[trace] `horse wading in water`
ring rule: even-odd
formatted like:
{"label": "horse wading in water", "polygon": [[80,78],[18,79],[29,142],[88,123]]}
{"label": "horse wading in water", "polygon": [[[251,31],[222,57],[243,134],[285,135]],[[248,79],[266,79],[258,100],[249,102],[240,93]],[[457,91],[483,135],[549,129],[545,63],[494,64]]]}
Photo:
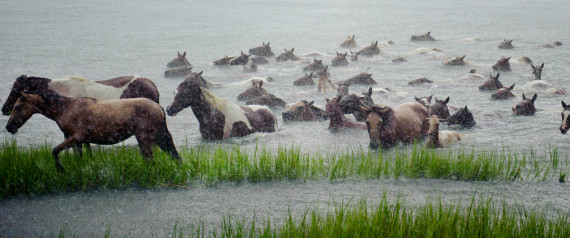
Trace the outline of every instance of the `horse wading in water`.
{"label": "horse wading in water", "polygon": [[390,148],[395,146],[397,142],[409,143],[413,143],[414,141],[426,136],[428,128],[427,121],[428,111],[420,104],[416,102],[407,102],[409,103],[404,103],[394,108],[373,106],[366,119],[366,124],[370,140],[370,149],[377,149],[381,146],[383,148]]}

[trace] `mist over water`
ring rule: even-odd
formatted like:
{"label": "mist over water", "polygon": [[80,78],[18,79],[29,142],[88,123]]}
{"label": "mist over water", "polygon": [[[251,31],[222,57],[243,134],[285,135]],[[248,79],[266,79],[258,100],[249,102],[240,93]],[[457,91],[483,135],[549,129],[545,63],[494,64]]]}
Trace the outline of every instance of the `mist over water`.
{"label": "mist over water", "polygon": [[[542,79],[552,87],[570,90],[568,60],[570,53],[570,33],[564,28],[570,24],[570,5],[565,1],[446,1],[437,3],[422,1],[269,1],[88,1],[3,1],[0,11],[0,103],[4,102],[15,79],[22,74],[56,79],[74,75],[94,80],[103,80],[125,75],[140,75],[154,80],[161,94],[160,103],[164,108],[173,101],[174,91],[183,78],[165,78],[166,63],[176,56],[177,51],[186,52],[195,72],[203,71],[205,80],[224,86],[210,90],[215,94],[240,104],[235,97],[248,88],[252,77],[272,77],[276,80],[262,85],[271,93],[290,103],[306,100],[324,108],[325,98],[333,98],[337,93],[318,94],[315,87],[294,87],[292,82],[305,74],[301,69],[316,57],[328,65],[333,83],[367,71],[380,84],[373,87],[390,89],[389,95],[373,94],[375,103],[395,106],[418,97],[433,95],[439,99],[450,97],[449,106],[468,107],[478,124],[474,129],[460,130],[464,139],[450,148],[499,149],[503,147],[519,151],[547,151],[550,146],[558,147],[562,153],[570,152],[569,137],[559,133],[561,100],[570,101],[570,95],[551,95],[543,89],[533,89],[530,84],[534,77],[530,66],[519,61],[520,56],[529,56],[536,66],[545,63]],[[27,224],[32,234],[56,233],[64,223],[77,224],[79,230],[93,224],[81,224],[81,220],[94,217],[93,232],[100,234],[107,221],[131,231],[147,230],[146,223],[156,227],[168,226],[177,218],[193,220],[200,216],[215,223],[224,209],[234,209],[239,214],[252,214],[253,207],[258,215],[273,210],[271,202],[281,206],[274,213],[286,214],[286,204],[311,204],[341,197],[362,197],[366,191],[375,191],[373,197],[385,188],[395,198],[399,190],[412,197],[413,192],[399,182],[390,180],[334,183],[317,182],[241,185],[215,189],[195,189],[187,191],[141,191],[135,190],[46,196],[39,198],[16,198],[0,203],[0,219],[9,215],[8,206],[18,209],[13,216],[29,216],[34,206],[43,211]],[[201,140],[197,120],[188,107],[175,117],[168,117],[168,126],[178,147],[218,144],[251,148],[261,145],[271,149],[295,145],[307,152],[323,152],[348,149],[367,150],[369,141],[366,131],[349,131],[334,135],[327,130],[328,122],[283,122],[280,109],[274,111],[279,118],[279,131],[275,133],[257,133],[246,137],[213,143]],[[569,208],[558,198],[569,196],[557,193],[566,185],[550,184],[542,192],[535,183],[523,186],[440,181],[409,180],[401,183],[407,185],[418,183],[427,186],[430,194],[410,198],[413,204],[422,204],[427,197],[443,194],[456,198],[463,196],[463,192],[450,193],[464,186],[482,188],[477,194],[493,194],[516,203],[530,194],[541,199],[521,201],[532,206],[538,200],[567,213]],[[275,55],[294,47],[302,62],[277,62],[272,58],[255,73],[245,73],[241,67],[214,67],[211,62],[226,55],[231,56],[262,44],[269,42]],[[54,122],[40,115],[35,115],[13,136],[4,129],[0,130],[0,140],[15,139],[22,146],[62,143],[63,135]],[[484,81],[460,80],[473,68],[488,78],[493,64],[502,57],[511,57],[511,72],[501,72],[500,81],[505,85],[515,84],[513,99],[493,102],[490,92],[481,92],[477,89]],[[353,33],[361,49],[374,41],[380,41],[381,55],[370,58],[361,57],[347,67],[330,67],[333,56],[349,51],[338,46]],[[511,106],[521,101],[522,93],[531,98],[534,92],[538,93],[535,116],[511,116]],[[444,67],[441,62],[464,54],[468,65],[464,67]],[[429,32],[438,42],[411,42],[410,36]],[[409,86],[408,82],[424,76],[436,83],[428,86]],[[53,211],[60,208],[59,199],[72,208],[55,220]],[[158,209],[151,204],[123,202],[127,198],[131,201],[154,199],[166,209]],[[514,50],[503,50],[496,48],[503,39],[513,39]],[[349,192],[339,195],[311,192],[320,187]],[[367,90],[367,86],[352,85],[349,92],[359,94]],[[561,41],[564,45],[554,48],[544,48],[539,45]],[[52,221],[51,225],[32,228],[36,221]],[[127,219],[104,217],[122,211]],[[403,56],[408,62],[396,64],[390,60]],[[245,193],[256,198],[233,199]],[[5,125],[9,117],[0,116],[0,125]],[[288,191],[287,195],[275,196],[276,190]],[[124,143],[136,145],[136,140],[132,137]],[[259,201],[257,208],[250,204],[252,200]],[[216,209],[208,209],[215,204],[222,204]],[[391,40],[395,45],[382,44]],[[148,216],[158,216],[157,222]]]}

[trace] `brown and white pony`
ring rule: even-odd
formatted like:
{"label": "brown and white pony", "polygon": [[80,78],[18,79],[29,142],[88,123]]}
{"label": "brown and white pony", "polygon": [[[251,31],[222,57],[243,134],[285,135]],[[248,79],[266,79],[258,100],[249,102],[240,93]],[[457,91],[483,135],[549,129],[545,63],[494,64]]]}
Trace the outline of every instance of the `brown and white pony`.
{"label": "brown and white pony", "polygon": [[390,148],[395,146],[397,142],[411,143],[427,135],[428,126],[426,120],[428,113],[424,106],[416,102],[407,102],[409,103],[404,103],[394,108],[373,106],[366,119],[366,125],[368,130],[370,141],[369,145],[371,149],[377,149],[381,146],[383,148]]}
{"label": "brown and white pony", "polygon": [[423,97],[417,98],[419,97],[414,97],[416,101],[417,102],[424,106],[427,109],[429,109],[433,95],[428,96],[430,97],[425,96],[427,97]]}
{"label": "brown and white pony", "polygon": [[123,141],[134,135],[137,140],[143,156],[148,160],[152,159],[152,144],[155,143],[172,157],[181,161],[167,126],[165,113],[161,106],[157,103],[145,98],[138,98],[115,100],[99,100],[85,97],[75,98],[68,98],[57,95],[42,95],[18,93],[18,98],[7,124],[6,129],[13,134],[34,114],[39,113],[56,122],[59,128],[64,133],[65,141],[53,148],[52,152],[58,171],[62,172],[63,168],[58,157],[59,152],[68,148],[75,147],[81,156],[82,145],[91,143],[109,145]]}
{"label": "brown and white pony", "polygon": [[59,95],[72,98],[77,97],[89,97],[104,100],[130,98],[136,98],[140,97],[147,98],[159,104],[159,93],[155,84],[149,79],[138,76],[124,76],[102,81],[93,81],[80,77],[73,76],[61,79],[52,79],[36,77],[29,77],[22,75],[14,81],[11,91],[2,108],[3,115],[9,115],[17,99],[20,92],[45,95]]}
{"label": "brown and white pony", "polygon": [[560,128],[559,128],[562,134],[566,134],[567,132],[570,128],[570,106],[566,105],[563,100],[561,103],[563,108],[563,110],[561,114],[562,118],[562,122]]}
{"label": "brown and white pony", "polygon": [[199,128],[202,138],[208,140],[217,140],[245,136],[257,132],[274,132],[278,130],[278,125],[276,117],[272,111],[264,106],[253,105],[251,106],[240,106],[226,99],[222,98],[216,96],[206,89],[195,84],[183,82],[177,88],[174,100],[167,108],[168,115],[173,116],[187,107],[191,107],[193,112],[199,123]]}
{"label": "brown and white pony", "polygon": [[344,114],[341,109],[340,103],[341,97],[336,97],[331,99],[326,99],[327,102],[325,106],[325,111],[329,116],[329,120],[330,120],[328,129],[332,132],[336,133],[348,128],[349,129],[358,129],[365,130],[366,126],[364,123],[350,120]]}
{"label": "brown and white pony", "polygon": [[313,105],[314,101],[308,102],[305,100],[301,101],[296,103],[290,106],[282,113],[282,117],[284,121],[319,121],[326,120],[330,117],[321,109]]}
{"label": "brown and white pony", "polygon": [[453,142],[458,141],[461,139],[458,133],[454,131],[439,130],[440,121],[441,122],[445,121],[439,118],[435,115],[428,118],[428,127],[429,125],[428,134],[428,138],[425,146],[429,148],[441,148],[445,147]]}

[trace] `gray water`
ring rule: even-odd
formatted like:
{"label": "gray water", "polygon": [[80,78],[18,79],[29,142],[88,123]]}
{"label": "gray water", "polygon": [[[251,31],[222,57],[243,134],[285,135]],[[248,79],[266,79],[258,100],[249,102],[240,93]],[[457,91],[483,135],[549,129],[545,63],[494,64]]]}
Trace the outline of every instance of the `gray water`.
{"label": "gray water", "polygon": [[[374,41],[380,41],[382,55],[371,58],[362,58],[346,67],[330,69],[332,82],[347,79],[361,72],[372,73],[380,88],[391,88],[389,95],[373,94],[374,102],[393,106],[432,94],[438,98],[451,97],[449,105],[457,107],[468,106],[478,124],[474,129],[460,131],[464,139],[450,148],[496,149],[504,147],[516,150],[546,151],[551,146],[557,146],[562,153],[569,152],[568,136],[559,133],[561,100],[570,101],[570,96],[549,95],[544,89],[533,89],[529,84],[533,79],[531,67],[517,60],[528,55],[536,64],[545,63],[542,79],[555,88],[568,88],[569,77],[570,33],[564,28],[570,24],[568,1],[437,1],[278,1],[96,1],[2,1],[0,11],[0,99],[5,100],[15,79],[22,74],[53,78],[76,75],[97,81],[124,75],[140,75],[154,80],[161,93],[161,106],[172,103],[174,91],[182,79],[163,78],[166,63],[176,56],[177,51],[185,51],[196,72],[202,71],[207,81],[224,85],[211,91],[237,103],[237,95],[249,87],[251,78],[272,76],[275,80],[263,86],[290,104],[302,100],[314,100],[316,105],[324,106],[326,98],[335,97],[335,92],[319,95],[313,87],[293,87],[292,82],[303,75],[302,69],[316,54],[328,65],[337,52],[346,52],[338,46],[349,35],[355,34],[359,45],[363,47]],[[559,190],[568,186],[541,183],[528,185],[414,180],[404,182],[379,180],[343,184],[318,182],[248,185],[213,189],[129,191],[87,193],[9,199],[0,203],[0,222],[6,230],[34,234],[55,233],[68,222],[86,233],[99,232],[106,223],[128,231],[147,231],[149,227],[171,226],[173,220],[205,217],[207,221],[217,220],[224,209],[244,210],[239,214],[251,214],[254,206],[259,215],[274,210],[271,203],[279,204],[276,214],[281,217],[289,204],[311,204],[345,196],[374,196],[384,189],[391,191],[390,197],[401,190],[421,203],[431,196],[439,195],[458,198],[464,195],[461,189],[476,187],[474,194],[498,194],[513,201],[531,205],[544,203],[568,213],[568,204]],[[242,138],[217,142],[251,148],[260,145],[273,149],[283,146],[295,145],[308,152],[368,148],[368,135],[364,130],[332,134],[327,130],[328,122],[284,123],[280,118],[278,133],[258,133]],[[272,59],[255,73],[245,73],[241,67],[217,68],[210,63],[215,59],[259,46],[263,42],[270,42],[275,55],[293,47],[303,61],[277,63]],[[491,67],[501,56],[510,57],[512,72],[501,72],[500,80],[505,85],[515,84],[515,98],[503,101],[490,101],[490,93],[477,91],[481,82],[460,80],[472,67],[487,77],[492,71]],[[55,123],[37,114],[14,135],[0,129],[0,140],[14,139],[22,146],[60,143],[64,137]],[[178,146],[197,146],[206,142],[201,140],[197,121],[189,108],[174,117],[168,117],[168,126]],[[512,117],[510,107],[521,100],[522,93],[528,96],[538,92],[537,113],[530,117]],[[442,67],[442,61],[465,55],[469,65],[464,67]],[[410,42],[410,36],[427,32],[440,41],[432,42]],[[421,76],[436,82],[431,86],[411,87],[406,83]],[[419,183],[432,192],[413,195],[408,185]],[[496,47],[504,38],[513,40],[514,50],[501,50]],[[252,199],[234,200],[240,193],[256,197],[255,204],[248,204]],[[561,40],[563,46],[550,49],[539,45]],[[344,194],[312,194],[321,187]],[[360,93],[368,89],[363,86],[350,86],[351,93]],[[409,61],[397,65],[390,61],[401,55]],[[529,202],[522,194],[541,198]],[[159,209],[141,201],[154,200]],[[8,117],[1,116],[0,125],[6,124]],[[287,191],[287,196],[280,196],[277,190]],[[128,139],[125,144],[136,144],[135,139]],[[20,216],[30,220],[8,220]],[[390,46],[382,43],[390,40],[396,43]],[[444,52],[432,52],[431,48],[439,48]],[[152,209],[160,213],[156,220]],[[60,214],[54,212],[61,209],[68,211]],[[510,193],[522,195],[510,198]]]}

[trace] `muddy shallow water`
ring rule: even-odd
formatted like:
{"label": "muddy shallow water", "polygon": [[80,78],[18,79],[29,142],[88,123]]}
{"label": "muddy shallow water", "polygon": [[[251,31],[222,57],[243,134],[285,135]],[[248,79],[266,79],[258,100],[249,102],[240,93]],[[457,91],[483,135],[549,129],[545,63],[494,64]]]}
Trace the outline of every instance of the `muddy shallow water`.
{"label": "muddy shallow water", "polygon": [[[570,101],[570,95],[549,95],[548,88],[569,88],[570,32],[563,27],[570,25],[570,5],[563,1],[482,1],[464,2],[448,1],[433,3],[422,1],[375,2],[361,1],[313,1],[310,5],[303,1],[211,1],[198,3],[190,1],[121,1],[6,1],[0,11],[0,99],[5,100],[15,79],[22,74],[55,78],[77,75],[98,81],[123,75],[141,75],[154,80],[161,94],[161,105],[165,107],[173,101],[173,93],[182,78],[163,78],[166,63],[176,56],[176,51],[185,51],[196,72],[202,71],[206,80],[223,86],[210,90],[215,94],[237,103],[237,95],[249,87],[251,78],[271,76],[275,81],[264,84],[265,89],[291,103],[305,99],[323,107],[327,98],[335,97],[336,92],[318,95],[314,87],[293,87],[293,81],[304,75],[302,68],[316,57],[329,65],[336,52],[346,52],[338,45],[353,33],[361,48],[379,40],[382,54],[371,58],[361,57],[347,67],[331,67],[331,80],[335,82],[347,79],[361,72],[370,72],[378,83],[374,88],[390,88],[390,94],[373,94],[374,102],[394,106],[420,96],[451,97],[449,105],[456,107],[468,106],[478,124],[474,129],[460,131],[464,139],[450,148],[532,150],[543,152],[554,146],[567,155],[570,150],[569,136],[559,133],[561,100]],[[328,182],[322,181],[226,185],[216,188],[193,187],[189,190],[152,190],[102,191],[33,197],[14,197],[0,201],[0,229],[10,236],[55,234],[64,226],[83,234],[102,235],[106,226],[119,233],[146,233],[171,228],[175,222],[190,223],[202,218],[207,224],[218,223],[222,213],[236,213],[237,217],[270,214],[276,219],[283,218],[289,208],[297,214],[312,206],[345,199],[367,197],[372,204],[385,190],[392,200],[400,194],[413,206],[425,203],[428,199],[440,197],[446,200],[469,199],[471,195],[495,197],[512,205],[520,204],[533,208],[542,208],[559,213],[569,213],[568,185],[551,182],[460,182],[418,179],[414,180],[380,180]],[[258,145],[271,149],[296,146],[307,152],[326,152],[350,149],[367,150],[368,136],[365,131],[349,131],[333,135],[327,130],[328,122],[290,123],[279,120],[279,131],[275,133],[258,133],[242,138],[227,140],[216,143],[253,148]],[[226,55],[234,55],[260,45],[269,41],[276,56],[292,46],[302,62],[277,62],[272,58],[255,73],[245,73],[241,67],[214,67],[211,62]],[[21,147],[62,142],[63,136],[55,123],[36,114],[14,135],[0,129],[0,140],[15,139]],[[490,67],[503,56],[511,57],[512,72],[501,72],[500,80],[505,85],[516,84],[513,92],[517,98],[501,101],[490,101],[491,94],[476,89],[483,81],[462,79],[473,67],[485,76],[496,73]],[[189,108],[174,117],[168,117],[168,125],[177,146],[217,145],[200,139],[197,121]],[[511,106],[520,101],[523,93],[529,97],[537,92],[537,113],[529,118],[511,116]],[[522,56],[529,56],[536,65],[545,62],[542,78],[548,85],[546,89],[533,87],[531,66],[519,61]],[[465,55],[466,67],[443,67],[442,61]],[[411,42],[409,36],[428,32],[439,41],[431,42]],[[432,85],[411,87],[408,82],[422,76],[434,81]],[[497,47],[505,38],[513,40],[514,50],[502,50]],[[350,93],[362,93],[368,86],[350,86]],[[540,46],[560,40],[564,45],[552,49]],[[400,55],[409,62],[397,64],[390,61]],[[0,125],[5,125],[9,117],[0,116]],[[136,144],[135,139],[128,139],[125,144]],[[280,117],[282,109],[275,109],[275,113]],[[383,44],[391,39],[395,44]]]}

